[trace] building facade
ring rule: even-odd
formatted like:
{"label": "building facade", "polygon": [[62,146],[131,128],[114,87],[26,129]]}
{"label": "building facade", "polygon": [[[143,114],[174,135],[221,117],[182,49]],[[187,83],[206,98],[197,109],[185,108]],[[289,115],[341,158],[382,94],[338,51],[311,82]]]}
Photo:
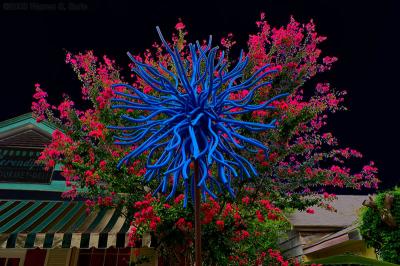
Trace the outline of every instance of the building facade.
{"label": "building facade", "polygon": [[280,244],[283,254],[287,257],[300,259],[303,261],[308,261],[343,254],[352,254],[374,259],[376,259],[376,254],[373,248],[368,247],[362,237],[357,228],[358,215],[363,202],[369,196],[363,195],[338,195],[336,199],[331,204],[336,211],[329,211],[318,207],[314,207],[315,213],[311,214],[297,211],[288,217],[293,226],[293,230],[288,233],[288,237],[282,240]]}
{"label": "building facade", "polygon": [[[67,190],[64,180],[60,173],[58,166],[48,171],[35,163],[40,153],[51,140],[52,133],[56,128],[47,122],[37,123],[30,113],[15,118],[0,122],[0,266],[70,266],[81,265],[88,266],[93,265],[112,266],[129,265],[130,260],[134,262],[136,251],[128,246],[128,233],[130,224],[121,211],[111,208],[104,208],[87,214],[83,199],[70,200],[62,197],[62,193]],[[157,261],[152,248],[140,248],[140,254],[148,257],[150,262],[142,265],[156,265]]]}

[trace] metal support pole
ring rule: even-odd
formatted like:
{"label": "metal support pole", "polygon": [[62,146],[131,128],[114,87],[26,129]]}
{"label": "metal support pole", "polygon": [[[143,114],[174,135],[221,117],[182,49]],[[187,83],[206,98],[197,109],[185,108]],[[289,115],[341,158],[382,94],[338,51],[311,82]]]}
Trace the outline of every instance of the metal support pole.
{"label": "metal support pole", "polygon": [[194,163],[194,171],[195,193],[195,264],[196,266],[200,266],[202,265],[201,261],[201,249],[202,251],[201,244],[201,221],[200,216],[201,208],[200,210],[201,202],[201,193],[200,188],[196,187],[199,181],[199,165],[197,160],[195,160]]}

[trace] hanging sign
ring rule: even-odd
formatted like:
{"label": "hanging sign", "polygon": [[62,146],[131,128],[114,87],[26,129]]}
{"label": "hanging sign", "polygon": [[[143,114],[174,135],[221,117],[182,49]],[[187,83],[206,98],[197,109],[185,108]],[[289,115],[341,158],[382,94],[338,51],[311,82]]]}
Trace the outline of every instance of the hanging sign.
{"label": "hanging sign", "polygon": [[5,183],[5,182],[10,183],[43,183],[47,184],[51,182],[52,172],[53,174],[53,169],[48,170],[46,171],[43,166],[36,163],[35,162],[38,158],[42,149],[28,148],[20,148],[0,147],[0,182]]}

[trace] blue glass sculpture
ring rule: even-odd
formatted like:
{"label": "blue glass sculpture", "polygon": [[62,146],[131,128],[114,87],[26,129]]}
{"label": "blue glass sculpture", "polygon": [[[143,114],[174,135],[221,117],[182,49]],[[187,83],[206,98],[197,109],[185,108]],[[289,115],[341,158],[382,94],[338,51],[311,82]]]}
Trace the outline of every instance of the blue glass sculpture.
{"label": "blue glass sculpture", "polygon": [[[197,185],[201,190],[204,199],[207,192],[214,199],[219,192],[227,191],[234,197],[234,191],[231,185],[233,178],[249,178],[257,173],[255,167],[239,153],[242,149],[254,153],[260,148],[268,155],[268,148],[258,140],[245,136],[244,133],[264,131],[275,127],[275,119],[267,124],[237,120],[236,116],[260,110],[273,109],[272,102],[287,95],[285,94],[276,96],[261,104],[254,104],[253,99],[258,89],[271,83],[271,80],[264,82],[265,78],[276,70],[268,70],[269,65],[265,65],[247,79],[243,79],[243,72],[249,60],[247,56],[243,59],[243,50],[237,63],[231,70],[227,70],[227,64],[224,60],[224,52],[216,59],[218,47],[211,48],[211,35],[207,47],[202,48],[199,43],[189,45],[191,62],[182,59],[177,47],[170,48],[157,26],[158,33],[163,44],[174,62],[175,73],[160,63],[160,68],[169,76],[164,76],[154,67],[138,61],[128,53],[135,66],[131,69],[150,86],[159,96],[145,94],[139,89],[127,84],[114,84],[113,87],[124,86],[132,93],[114,92],[118,96],[113,99],[113,108],[131,109],[141,112],[145,111],[147,116],[133,117],[126,115],[121,116],[130,125],[122,126],[110,126],[110,128],[124,131],[119,136],[115,136],[117,145],[137,145],[137,147],[119,161],[118,168],[144,152],[149,150],[146,166],[147,171],[144,177],[145,183],[156,179],[160,183],[154,193],[168,194],[167,199],[171,199],[180,186],[185,191],[184,206],[186,206],[189,198],[194,194],[195,186],[193,177],[194,172],[189,165],[196,159],[199,166],[199,181]],[[248,94],[241,99],[233,100],[230,95],[247,89]],[[214,177],[208,172],[212,169],[218,173]],[[255,151],[250,147],[258,147]]]}

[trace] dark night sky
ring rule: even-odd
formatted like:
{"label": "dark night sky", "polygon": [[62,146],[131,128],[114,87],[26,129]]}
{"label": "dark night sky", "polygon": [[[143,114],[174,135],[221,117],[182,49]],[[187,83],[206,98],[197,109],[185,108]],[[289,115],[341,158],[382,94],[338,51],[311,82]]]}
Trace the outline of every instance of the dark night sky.
{"label": "dark night sky", "polygon": [[[18,11],[12,0],[2,0],[0,12],[0,60],[1,72],[0,121],[25,113],[30,111],[31,96],[34,90],[34,85],[37,81],[49,92],[51,100],[59,100],[62,93],[67,92],[77,101],[80,87],[72,71],[64,62],[64,49],[75,52],[93,49],[97,55],[107,54],[116,60],[124,68],[128,61],[126,51],[137,53],[150,46],[157,39],[155,26],[159,25],[167,36],[180,17],[188,27],[190,40],[206,38],[211,33],[217,40],[231,31],[237,38],[239,45],[244,46],[248,35],[256,30],[255,23],[261,11],[265,11],[269,22],[274,26],[286,25],[291,14],[300,22],[307,22],[312,17],[317,25],[317,31],[329,38],[322,46],[325,55],[336,55],[339,59],[331,73],[320,76],[319,81],[328,81],[335,87],[347,90],[349,111],[334,115],[330,120],[330,126],[343,146],[350,146],[359,150],[365,155],[365,161],[374,160],[379,168],[384,188],[400,183],[400,176],[397,172],[400,146],[400,136],[397,125],[400,113],[398,103],[400,94],[398,82],[400,57],[399,52],[400,46],[396,39],[400,33],[398,19],[399,4],[394,0],[384,0],[367,3],[367,1],[319,0],[287,0],[229,1],[193,1],[195,5],[190,5],[190,1],[175,3],[168,1],[157,2],[150,0],[122,2],[116,1],[67,0],[63,2],[67,10],[35,10],[35,5],[48,2],[39,0],[33,1],[21,0]],[[69,10],[71,4],[81,10]]]}

